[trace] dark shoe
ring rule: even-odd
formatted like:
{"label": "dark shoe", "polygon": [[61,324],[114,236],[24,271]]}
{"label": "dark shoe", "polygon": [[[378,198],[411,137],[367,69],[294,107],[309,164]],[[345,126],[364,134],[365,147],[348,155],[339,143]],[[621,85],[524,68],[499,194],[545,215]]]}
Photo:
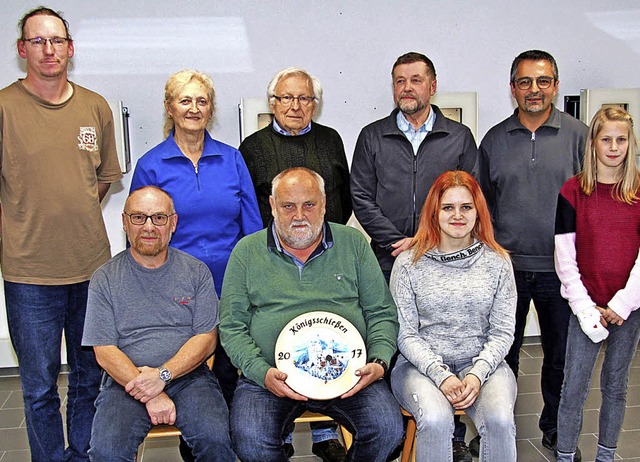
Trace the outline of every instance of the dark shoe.
{"label": "dark shoe", "polygon": [[344,462],[346,459],[346,453],[345,449],[337,439],[332,439],[312,444],[312,453],[321,458],[325,462]]}
{"label": "dark shoe", "polygon": [[468,446],[469,447],[469,451],[473,457],[479,457],[479,453],[480,441],[481,438],[479,434],[476,437],[471,440]]}
{"label": "dark shoe", "polygon": [[556,431],[553,431],[549,432],[543,433],[542,441],[541,441],[543,446],[548,449],[554,451],[556,450],[557,442],[557,433]]}
{"label": "dark shoe", "polygon": [[455,440],[452,442],[453,448],[453,462],[472,462],[472,457],[467,446],[464,441]]}
{"label": "dark shoe", "polygon": [[284,451],[287,458],[291,458],[294,454],[294,448],[292,444],[290,443],[284,443],[283,446]]}

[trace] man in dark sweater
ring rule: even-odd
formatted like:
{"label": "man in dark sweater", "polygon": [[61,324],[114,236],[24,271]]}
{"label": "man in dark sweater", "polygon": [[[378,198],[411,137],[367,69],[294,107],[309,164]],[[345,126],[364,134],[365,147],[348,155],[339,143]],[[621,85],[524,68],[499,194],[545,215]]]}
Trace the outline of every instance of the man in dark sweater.
{"label": "man in dark sweater", "polygon": [[288,168],[302,166],[318,172],[325,181],[327,203],[326,217],[329,221],[345,224],[351,215],[352,210],[349,186],[349,169],[341,137],[334,129],[312,122],[312,118],[319,112],[322,98],[322,86],[318,79],[301,69],[287,68],[277,73],[268,85],[267,94],[274,119],[272,124],[247,137],[239,147],[252,177],[264,225],[268,224],[272,217],[269,201],[272,180],[279,173]]}
{"label": "man in dark sweater", "polygon": [[[516,57],[511,68],[511,92],[518,106],[512,115],[489,130],[481,142],[479,158],[479,180],[492,213],[497,241],[511,253],[518,294],[514,343],[505,359],[517,377],[519,366],[519,355],[530,305],[532,299],[538,316],[544,358],[541,373],[541,388],[544,405],[538,425],[543,432],[542,445],[551,450],[556,448],[558,407],[564,375],[565,350],[570,309],[560,292],[560,282],[554,269],[554,226],[558,194],[565,181],[580,171],[588,128],[580,121],[554,107],[552,102],[558,91],[559,78],[556,61],[549,53],[538,50],[528,50]],[[578,451],[574,460],[581,460]]]}
{"label": "man in dark sweater", "polygon": [[[288,68],[277,73],[268,85],[267,94],[274,119],[272,124],[247,137],[239,147],[252,178],[264,226],[268,225],[272,217],[269,199],[273,179],[283,170],[294,167],[306,167],[320,174],[324,178],[326,195],[326,220],[346,225],[352,212],[349,181],[349,169],[342,140],[336,130],[311,121],[320,109],[322,97],[322,87],[319,80],[302,69]],[[331,422],[311,423],[313,443],[312,451],[326,462],[342,462],[347,453],[339,442],[335,424]],[[293,447],[288,439],[286,446],[288,456],[293,455]]]}

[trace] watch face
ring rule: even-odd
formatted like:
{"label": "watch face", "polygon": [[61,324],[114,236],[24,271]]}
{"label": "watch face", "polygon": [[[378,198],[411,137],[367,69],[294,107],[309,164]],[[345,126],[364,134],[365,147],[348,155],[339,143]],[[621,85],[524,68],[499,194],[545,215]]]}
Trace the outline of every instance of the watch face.
{"label": "watch face", "polygon": [[160,369],[160,378],[165,382],[167,382],[171,380],[172,375],[170,371],[164,368],[162,369]]}

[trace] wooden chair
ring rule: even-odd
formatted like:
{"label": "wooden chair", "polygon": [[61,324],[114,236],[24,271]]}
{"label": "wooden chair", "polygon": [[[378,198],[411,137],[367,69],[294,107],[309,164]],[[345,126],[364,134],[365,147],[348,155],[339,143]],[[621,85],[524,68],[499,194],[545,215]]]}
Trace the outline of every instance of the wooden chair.
{"label": "wooden chair", "polygon": [[[305,411],[301,416],[295,419],[294,423],[308,423],[326,421],[332,421],[332,418],[325,415],[308,411]],[[352,444],[353,440],[353,436],[344,426],[340,425],[340,429],[341,435],[343,439],[346,451],[348,450]]]}
{"label": "wooden chair", "polygon": [[[157,425],[152,427],[145,439],[150,439],[168,437],[177,437],[181,435],[181,432],[175,427],[171,425]],[[332,418],[321,414],[308,411],[305,411],[301,416],[295,419],[294,423],[308,423],[326,421],[334,420]],[[344,427],[340,425],[340,430],[344,443],[346,449],[348,450],[352,444],[353,438],[352,434]],[[414,437],[415,435],[415,420],[414,422]],[[139,460],[136,453],[136,461]]]}
{"label": "wooden chair", "polygon": [[[177,437],[181,435],[181,431],[172,425],[156,425],[151,428],[145,439],[151,439],[167,437]],[[307,423],[333,420],[332,418],[322,414],[305,411],[301,416],[294,420],[295,423]],[[353,440],[352,434],[344,427],[340,426],[341,433],[346,449],[349,449]],[[213,367],[214,355],[206,362],[211,369]],[[137,462],[139,451],[136,454],[135,459]]]}
{"label": "wooden chair", "polygon": [[[409,418],[406,430],[406,434],[401,457],[401,462],[416,462],[416,435],[417,431],[416,422],[413,416],[409,412],[402,408],[402,415]],[[454,415],[465,415],[464,410],[456,410]]]}

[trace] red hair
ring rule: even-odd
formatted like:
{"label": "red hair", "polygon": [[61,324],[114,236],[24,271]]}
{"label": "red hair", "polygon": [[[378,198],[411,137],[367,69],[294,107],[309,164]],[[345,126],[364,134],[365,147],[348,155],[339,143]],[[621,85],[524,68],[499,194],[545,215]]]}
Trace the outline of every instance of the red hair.
{"label": "red hair", "polygon": [[471,194],[477,213],[476,223],[471,233],[472,237],[482,242],[503,257],[508,258],[508,253],[495,239],[490,215],[487,204],[477,181],[469,174],[463,171],[447,171],[437,178],[430,189],[422,209],[417,232],[411,242],[410,246],[414,251],[414,264],[428,251],[437,247],[441,241],[441,231],[438,218],[443,196],[448,189],[461,186],[467,188]]}

